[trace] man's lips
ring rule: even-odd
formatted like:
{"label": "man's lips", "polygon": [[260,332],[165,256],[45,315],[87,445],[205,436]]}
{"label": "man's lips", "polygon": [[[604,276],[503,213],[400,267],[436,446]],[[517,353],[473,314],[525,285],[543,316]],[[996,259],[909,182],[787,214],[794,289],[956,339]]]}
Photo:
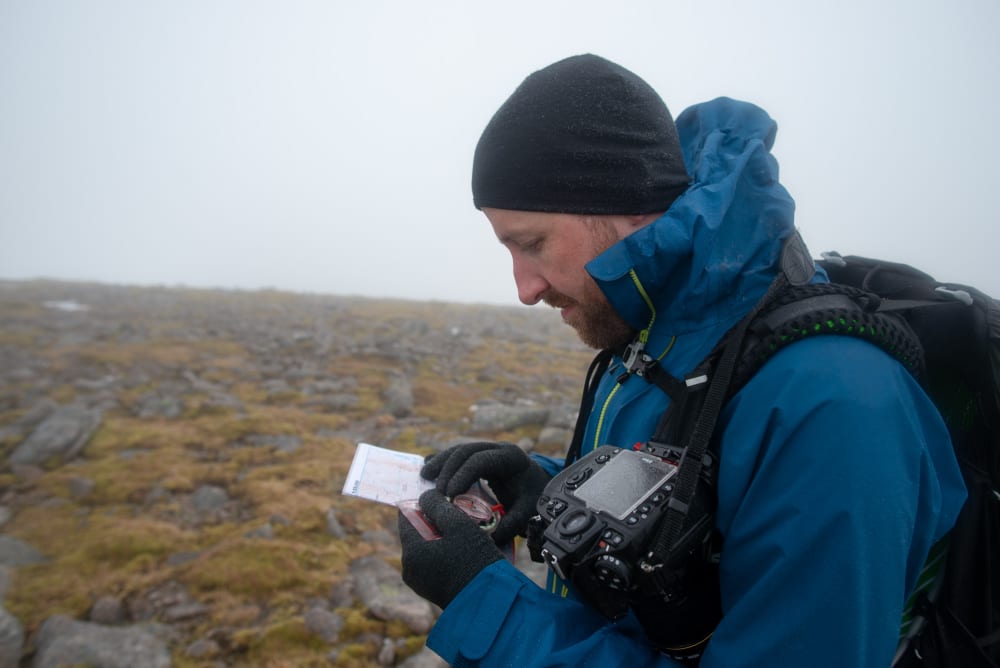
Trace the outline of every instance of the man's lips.
{"label": "man's lips", "polygon": [[562,295],[550,295],[542,300],[552,308],[559,309],[563,320],[567,321],[578,305],[575,301]]}
{"label": "man's lips", "polygon": [[574,309],[575,304],[571,302],[567,301],[560,301],[558,302],[547,302],[548,305],[553,308],[559,310],[564,319],[568,313]]}

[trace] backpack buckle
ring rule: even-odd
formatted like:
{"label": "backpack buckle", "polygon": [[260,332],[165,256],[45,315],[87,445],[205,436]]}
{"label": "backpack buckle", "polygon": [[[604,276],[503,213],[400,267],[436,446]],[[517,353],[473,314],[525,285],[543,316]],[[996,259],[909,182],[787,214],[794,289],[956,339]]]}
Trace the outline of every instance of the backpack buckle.
{"label": "backpack buckle", "polygon": [[935,292],[939,293],[949,298],[960,302],[967,306],[973,306],[973,298],[966,290],[956,289],[952,289],[945,286],[939,286],[935,288]]}
{"label": "backpack buckle", "polygon": [[651,358],[644,353],[644,343],[639,340],[635,340],[627,345],[622,355],[623,365],[627,374],[636,374],[641,376],[643,371]]}

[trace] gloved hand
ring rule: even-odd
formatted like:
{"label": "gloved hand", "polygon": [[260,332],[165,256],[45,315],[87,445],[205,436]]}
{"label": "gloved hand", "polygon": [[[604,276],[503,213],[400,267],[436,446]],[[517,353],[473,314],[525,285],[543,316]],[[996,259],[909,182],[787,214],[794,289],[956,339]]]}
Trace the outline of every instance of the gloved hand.
{"label": "gloved hand", "polygon": [[485,479],[504,507],[504,513],[492,535],[496,545],[504,545],[512,541],[517,534],[525,535],[529,518],[536,514],[536,501],[550,479],[549,475],[517,445],[509,443],[487,442],[473,442],[457,445],[427,458],[421,472],[422,477],[436,481],[436,489],[447,497],[451,498],[466,491],[480,479]]}
{"label": "gloved hand", "polygon": [[419,500],[421,510],[442,536],[437,540],[425,540],[401,512],[398,516],[398,527],[402,548],[402,577],[404,582],[420,596],[443,608],[484,568],[503,557],[499,549],[481,527],[435,489],[424,491]]}

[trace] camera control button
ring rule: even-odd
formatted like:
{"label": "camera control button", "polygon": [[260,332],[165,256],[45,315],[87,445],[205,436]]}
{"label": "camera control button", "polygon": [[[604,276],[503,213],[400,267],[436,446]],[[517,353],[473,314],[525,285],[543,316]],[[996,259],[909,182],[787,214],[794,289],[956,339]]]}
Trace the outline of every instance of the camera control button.
{"label": "camera control button", "polygon": [[551,517],[558,517],[567,508],[567,504],[563,501],[559,499],[552,499],[545,505],[545,510]]}
{"label": "camera control button", "polygon": [[631,526],[633,526],[639,522],[639,518],[638,517],[634,515],[630,515],[625,521],[625,523]]}
{"label": "camera control button", "polygon": [[565,484],[567,488],[574,489],[580,486],[589,476],[592,469],[586,468],[575,473],[567,479]]}
{"label": "camera control button", "polygon": [[607,543],[616,547],[621,545],[624,540],[624,536],[616,531],[610,529],[605,531],[602,537]]}
{"label": "camera control button", "polygon": [[607,454],[601,454],[596,457],[595,460],[596,463],[603,464],[607,462],[611,459],[611,456]]}

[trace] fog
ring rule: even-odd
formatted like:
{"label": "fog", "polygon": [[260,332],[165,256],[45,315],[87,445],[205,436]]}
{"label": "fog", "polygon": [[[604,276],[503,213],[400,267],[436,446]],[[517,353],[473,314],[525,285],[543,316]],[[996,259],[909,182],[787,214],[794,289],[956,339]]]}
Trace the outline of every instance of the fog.
{"label": "fog", "polygon": [[128,1],[0,0],[0,279],[52,278],[120,283],[259,289],[505,304],[517,303],[508,257],[470,200],[470,166],[475,142],[493,112],[528,73],[571,54],[594,52],[630,68],[656,88],[675,115],[691,104],[727,94],[765,107],[780,126],[774,152],[797,206],[797,222],[814,254],[830,249],[909,262],[944,280],[974,284],[1000,297],[1000,281],[992,269],[997,248],[997,123],[1000,4],[990,0],[837,3],[705,1],[571,2],[345,2],[213,0]]}

